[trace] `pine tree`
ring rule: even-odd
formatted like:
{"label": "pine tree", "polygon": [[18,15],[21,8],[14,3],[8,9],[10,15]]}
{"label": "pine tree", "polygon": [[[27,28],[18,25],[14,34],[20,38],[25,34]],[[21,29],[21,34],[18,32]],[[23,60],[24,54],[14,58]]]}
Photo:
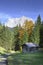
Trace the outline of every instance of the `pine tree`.
{"label": "pine tree", "polygon": [[12,40],[14,40],[13,44],[15,51],[20,50],[19,38],[19,27],[17,25],[14,29],[14,39]]}
{"label": "pine tree", "polygon": [[0,24],[0,47],[2,44],[2,34],[3,30],[2,32],[3,27],[1,23]]}
{"label": "pine tree", "polygon": [[35,43],[39,44],[40,40],[40,29],[41,23],[41,19],[40,15],[39,15],[35,24],[35,26],[32,33],[31,37],[31,41],[34,43]]}
{"label": "pine tree", "polygon": [[23,37],[21,42],[23,43],[21,44],[26,44],[24,43],[28,42],[28,34],[26,30],[24,30],[24,32]]}
{"label": "pine tree", "polygon": [[39,43],[40,47],[43,47],[43,22],[41,23],[40,34],[40,45]]}

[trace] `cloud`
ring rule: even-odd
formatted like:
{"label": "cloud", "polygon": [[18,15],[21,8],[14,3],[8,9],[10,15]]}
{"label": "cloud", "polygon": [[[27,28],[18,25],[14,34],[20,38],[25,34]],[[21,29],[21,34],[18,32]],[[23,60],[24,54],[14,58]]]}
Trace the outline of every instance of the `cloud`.
{"label": "cloud", "polygon": [[5,26],[11,27],[15,27],[18,23],[17,24],[18,19],[12,18],[10,18],[10,20],[9,18],[5,24]]}
{"label": "cloud", "polygon": [[5,26],[11,27],[11,28],[16,26],[20,24],[22,26],[26,19],[27,20],[31,20],[34,21],[32,19],[24,16],[23,16],[19,18],[9,18],[5,24]]}
{"label": "cloud", "polygon": [[5,26],[11,27],[11,28],[16,26],[20,24],[22,26],[26,19],[27,20],[31,20],[33,19],[23,16],[19,18],[13,18],[7,14],[3,13],[0,13],[0,20],[3,25],[4,22]]}
{"label": "cloud", "polygon": [[0,19],[1,23],[5,23],[7,19],[12,18],[10,16],[4,13],[0,13]]}

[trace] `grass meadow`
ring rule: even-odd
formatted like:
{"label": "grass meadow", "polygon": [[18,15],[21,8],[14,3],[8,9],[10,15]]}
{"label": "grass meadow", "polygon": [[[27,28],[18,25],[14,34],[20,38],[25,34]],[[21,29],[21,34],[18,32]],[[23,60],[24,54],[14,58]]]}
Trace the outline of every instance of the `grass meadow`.
{"label": "grass meadow", "polygon": [[43,65],[43,53],[42,52],[39,52],[35,53],[17,53],[13,54],[8,57],[8,65]]}

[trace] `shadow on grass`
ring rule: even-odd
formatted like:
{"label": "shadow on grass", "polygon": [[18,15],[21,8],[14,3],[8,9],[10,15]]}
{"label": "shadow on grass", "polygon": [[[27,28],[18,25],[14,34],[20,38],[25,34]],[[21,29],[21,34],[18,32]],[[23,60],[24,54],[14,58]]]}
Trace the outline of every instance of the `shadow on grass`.
{"label": "shadow on grass", "polygon": [[43,53],[42,52],[39,52],[35,53],[22,53],[12,54],[12,55],[8,57],[8,61],[9,65],[43,65]]}

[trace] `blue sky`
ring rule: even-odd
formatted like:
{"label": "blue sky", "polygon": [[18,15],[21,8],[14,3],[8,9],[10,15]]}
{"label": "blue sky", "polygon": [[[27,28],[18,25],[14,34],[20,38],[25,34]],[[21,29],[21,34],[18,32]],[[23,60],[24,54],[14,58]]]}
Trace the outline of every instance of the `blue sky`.
{"label": "blue sky", "polygon": [[0,20],[4,22],[9,18],[19,17],[26,16],[30,18],[34,18],[32,19],[36,20],[37,16],[40,14],[43,21],[43,0],[0,0]]}

